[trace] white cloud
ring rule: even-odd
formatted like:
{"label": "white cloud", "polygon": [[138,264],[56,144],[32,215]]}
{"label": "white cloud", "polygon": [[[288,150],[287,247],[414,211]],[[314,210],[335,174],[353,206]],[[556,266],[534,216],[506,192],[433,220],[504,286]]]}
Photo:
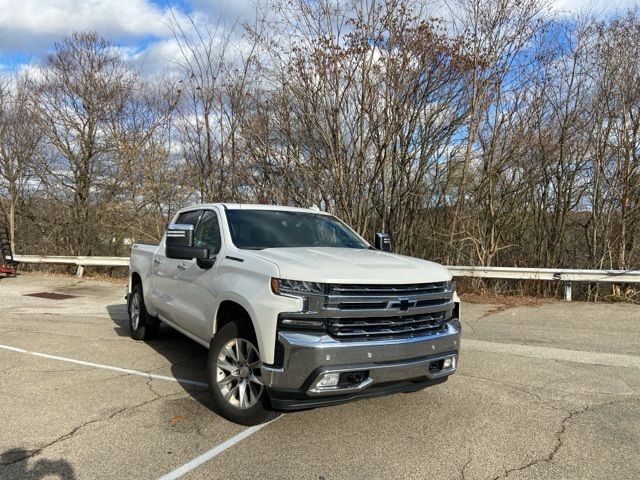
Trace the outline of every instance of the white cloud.
{"label": "white cloud", "polygon": [[613,13],[617,11],[623,11],[635,8],[640,5],[638,0],[553,0],[551,3],[554,10],[558,12],[575,13],[593,13],[598,14]]}
{"label": "white cloud", "polygon": [[177,68],[177,62],[181,61],[182,55],[178,42],[173,38],[168,38],[153,43],[147,46],[145,50],[128,55],[128,57],[140,70],[144,75],[151,75],[160,74],[168,69],[171,70]]}
{"label": "white cloud", "polygon": [[89,30],[96,31],[105,37],[118,39],[127,38],[139,38],[145,36],[165,36],[168,32],[168,12],[147,0],[0,0],[0,50],[4,52],[23,51],[40,53],[50,45],[51,41],[76,30]]}
{"label": "white cloud", "polygon": [[[154,74],[175,66],[176,59],[180,57],[179,45],[173,38],[169,25],[172,13],[166,8],[156,4],[151,0],[0,0],[0,69],[8,56],[19,54],[37,61],[51,48],[52,42],[76,30],[92,30],[117,43],[128,58],[139,66],[144,73]],[[237,22],[251,22],[257,13],[262,14],[269,10],[272,0],[186,0],[192,8],[192,16],[226,32]],[[590,12],[596,14],[606,14],[639,6],[640,0],[549,0],[551,9],[561,14]],[[446,0],[427,0],[428,13],[448,17],[453,14],[444,6],[452,3]],[[188,29],[188,23],[184,14],[177,6],[175,12],[176,20]],[[235,25],[237,38],[242,27]],[[240,37],[234,43],[241,44]]]}
{"label": "white cloud", "polygon": [[[170,25],[177,21],[188,33],[191,29],[190,21],[178,5],[172,8],[159,6],[151,0],[0,0],[0,66],[17,54],[36,63],[51,49],[53,42],[75,31],[95,31],[106,38],[115,42],[124,57],[136,64],[144,74],[152,75],[174,67],[181,54],[178,43],[173,37]],[[207,25],[223,34],[237,22],[248,21],[255,12],[254,0],[191,0],[190,4],[192,8],[190,15],[199,25]]]}
{"label": "white cloud", "polygon": [[19,75],[24,75],[28,76],[31,80],[39,80],[43,78],[44,72],[43,67],[37,64],[32,63],[28,63],[20,66],[17,71]]}
{"label": "white cloud", "polygon": [[215,21],[219,18],[226,22],[232,23],[238,21],[246,21],[254,18],[256,13],[256,7],[264,8],[270,2],[263,0],[192,0],[191,3],[194,8],[208,15]]}

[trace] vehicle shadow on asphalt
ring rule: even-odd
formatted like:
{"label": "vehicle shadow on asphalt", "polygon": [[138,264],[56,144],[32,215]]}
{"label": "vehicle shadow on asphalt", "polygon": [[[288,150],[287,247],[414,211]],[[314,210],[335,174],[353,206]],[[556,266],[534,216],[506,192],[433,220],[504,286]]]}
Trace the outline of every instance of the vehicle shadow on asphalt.
{"label": "vehicle shadow on asphalt", "polygon": [[[186,392],[208,409],[213,410],[213,403],[206,388],[182,381],[187,380],[207,383],[207,367],[206,363],[208,350],[171,327],[161,324],[157,337],[152,340],[145,340],[145,344],[167,359],[171,366],[171,373]],[[118,336],[130,337],[127,304],[107,305],[107,311],[114,324],[114,330]]]}
{"label": "vehicle shadow on asphalt", "polygon": [[[27,479],[58,478],[66,480],[74,480],[76,477],[74,467],[67,461],[63,459],[54,460],[44,459],[40,459],[36,461],[30,466],[28,466],[28,459],[35,453],[24,448],[13,448],[5,451],[0,454],[0,477],[5,478]],[[3,477],[6,471],[7,477]]]}

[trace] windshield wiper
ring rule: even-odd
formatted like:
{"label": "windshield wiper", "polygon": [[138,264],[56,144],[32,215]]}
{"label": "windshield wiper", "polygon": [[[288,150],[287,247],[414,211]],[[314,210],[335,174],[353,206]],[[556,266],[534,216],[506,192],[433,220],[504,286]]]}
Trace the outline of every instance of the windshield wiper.
{"label": "windshield wiper", "polygon": [[240,249],[253,250],[262,250],[268,248],[282,248],[281,246],[277,245],[265,245],[267,246],[251,247],[240,247]]}

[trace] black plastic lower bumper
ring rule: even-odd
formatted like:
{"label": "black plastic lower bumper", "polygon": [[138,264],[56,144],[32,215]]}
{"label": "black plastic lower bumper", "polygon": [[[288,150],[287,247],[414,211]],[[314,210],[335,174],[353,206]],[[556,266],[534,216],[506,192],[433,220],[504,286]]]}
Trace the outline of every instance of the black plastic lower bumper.
{"label": "black plastic lower bumper", "polygon": [[267,389],[271,399],[271,406],[276,410],[289,411],[306,409],[340,404],[360,399],[382,396],[402,392],[411,392],[427,387],[443,383],[449,378],[447,376],[435,379],[430,379],[424,377],[385,384],[373,385],[361,391],[349,393],[345,395],[320,397],[311,397],[306,394],[304,390],[296,391],[282,391],[271,389]]}

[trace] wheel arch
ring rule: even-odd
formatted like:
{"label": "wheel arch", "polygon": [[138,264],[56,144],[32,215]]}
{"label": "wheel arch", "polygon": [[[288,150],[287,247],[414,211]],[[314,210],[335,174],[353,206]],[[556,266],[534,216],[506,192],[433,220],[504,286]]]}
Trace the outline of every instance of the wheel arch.
{"label": "wheel arch", "polygon": [[214,335],[229,322],[240,320],[242,324],[251,330],[255,336],[261,356],[263,356],[268,350],[265,342],[264,333],[261,329],[257,321],[257,317],[250,303],[241,297],[230,293],[219,305],[213,320],[212,331],[210,342]]}
{"label": "wheel arch", "polygon": [[248,310],[241,304],[233,300],[224,300],[218,307],[214,321],[213,328],[213,333],[214,335],[227,324],[234,321],[240,321],[243,326],[250,327],[255,335],[256,331],[252,317]]}
{"label": "wheel arch", "polygon": [[132,290],[134,286],[138,284],[142,284],[142,279],[141,275],[138,272],[134,271],[131,273],[130,288]]}

